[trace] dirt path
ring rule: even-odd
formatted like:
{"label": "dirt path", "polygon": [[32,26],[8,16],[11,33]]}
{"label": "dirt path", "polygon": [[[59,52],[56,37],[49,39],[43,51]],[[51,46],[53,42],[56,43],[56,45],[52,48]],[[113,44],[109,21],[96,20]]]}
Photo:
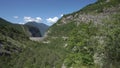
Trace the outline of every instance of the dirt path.
{"label": "dirt path", "polygon": [[37,41],[41,41],[45,38],[43,37],[30,37],[30,40]]}

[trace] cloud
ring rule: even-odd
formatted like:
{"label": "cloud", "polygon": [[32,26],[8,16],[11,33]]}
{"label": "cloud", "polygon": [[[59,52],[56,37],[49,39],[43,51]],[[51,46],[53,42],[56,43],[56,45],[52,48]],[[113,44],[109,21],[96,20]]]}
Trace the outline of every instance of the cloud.
{"label": "cloud", "polygon": [[59,15],[62,17],[63,15],[64,14]]}
{"label": "cloud", "polygon": [[16,16],[13,16],[13,18],[18,19],[20,17]]}
{"label": "cloud", "polygon": [[34,22],[32,21],[39,23],[41,23],[42,19],[41,17],[36,17],[34,18],[26,16],[24,18],[25,23],[26,22]]}
{"label": "cloud", "polygon": [[35,21],[37,22],[41,22],[42,20],[42,18],[38,17],[36,17]]}
{"label": "cloud", "polygon": [[22,24],[22,25],[26,23],[22,22],[18,22],[18,24]]}
{"label": "cloud", "polygon": [[52,23],[56,23],[59,18],[58,17],[55,17],[46,19],[48,21],[46,22]]}

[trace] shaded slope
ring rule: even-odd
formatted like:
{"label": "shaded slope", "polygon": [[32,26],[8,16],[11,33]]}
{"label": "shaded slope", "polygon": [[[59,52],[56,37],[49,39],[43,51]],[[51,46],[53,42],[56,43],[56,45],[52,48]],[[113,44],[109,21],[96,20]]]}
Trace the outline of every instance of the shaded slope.
{"label": "shaded slope", "polygon": [[38,28],[33,26],[25,25],[26,29],[27,28],[29,36],[32,37],[41,37],[41,33]]}
{"label": "shaded slope", "polygon": [[42,23],[30,22],[29,22],[24,25],[31,26],[38,28],[41,34],[41,36],[44,36],[45,33],[49,27],[49,26]]}

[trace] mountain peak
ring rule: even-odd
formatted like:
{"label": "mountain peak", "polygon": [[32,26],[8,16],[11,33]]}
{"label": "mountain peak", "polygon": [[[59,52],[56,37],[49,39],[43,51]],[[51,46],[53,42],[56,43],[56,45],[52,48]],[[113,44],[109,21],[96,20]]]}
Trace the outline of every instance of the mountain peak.
{"label": "mountain peak", "polygon": [[49,26],[43,23],[39,23],[32,21],[34,22],[28,22],[24,25],[35,27],[38,28],[42,36],[44,36],[45,33]]}

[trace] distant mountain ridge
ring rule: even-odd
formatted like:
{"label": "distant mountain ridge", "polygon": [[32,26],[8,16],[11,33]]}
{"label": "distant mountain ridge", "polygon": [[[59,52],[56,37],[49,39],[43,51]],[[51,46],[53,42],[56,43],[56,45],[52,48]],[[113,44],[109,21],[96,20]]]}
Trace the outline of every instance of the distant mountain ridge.
{"label": "distant mountain ridge", "polygon": [[7,21],[2,18],[0,18],[0,25],[11,24],[11,23]]}
{"label": "distant mountain ridge", "polygon": [[[28,37],[27,33],[24,32],[24,30],[27,31],[25,27],[23,31],[23,27],[22,29],[23,25],[15,24],[12,23],[7,21],[2,18],[0,18],[0,33],[5,34],[3,35],[9,36],[13,38],[17,38],[20,37],[22,38],[23,37]],[[18,37],[17,36],[18,34]],[[15,37],[15,36],[16,36],[17,37]]]}
{"label": "distant mountain ridge", "polygon": [[43,23],[31,22],[27,22],[27,23],[23,25],[28,26],[30,26],[38,28],[41,34],[41,36],[44,36],[45,33],[49,27],[49,26]]}
{"label": "distant mountain ridge", "polygon": [[29,37],[41,37],[42,36],[41,33],[37,27],[29,26],[30,25],[25,25],[23,26],[27,28],[27,31],[29,35]]}
{"label": "distant mountain ridge", "polygon": [[[8,26],[12,26],[12,28],[20,29],[18,30],[25,32],[26,35],[30,37],[40,37],[44,36],[45,33],[49,27],[49,26],[43,23],[31,22],[27,22],[27,23],[23,25],[19,24],[14,24],[10,22],[5,20],[6,19],[0,18],[0,26],[1,26],[5,27],[7,25]],[[6,27],[6,28],[7,28],[8,27]],[[18,27],[19,28],[17,28],[17,27]],[[24,28],[24,31],[23,30]]]}

